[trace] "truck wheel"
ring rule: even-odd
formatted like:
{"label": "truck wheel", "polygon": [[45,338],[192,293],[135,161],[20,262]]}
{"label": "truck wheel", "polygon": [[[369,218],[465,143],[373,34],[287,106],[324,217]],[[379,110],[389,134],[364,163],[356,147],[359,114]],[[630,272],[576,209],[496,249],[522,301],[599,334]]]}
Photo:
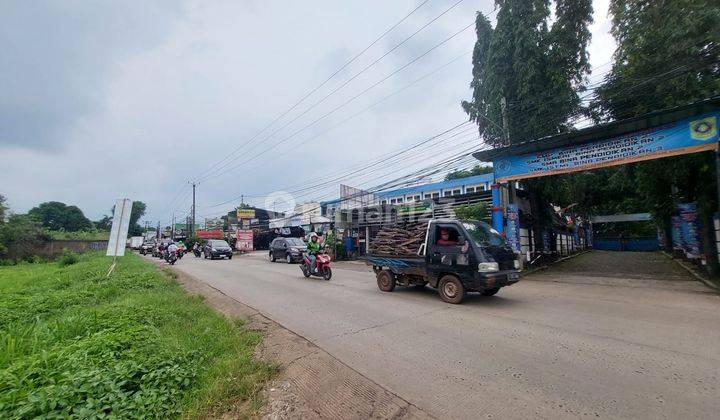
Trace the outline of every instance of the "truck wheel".
{"label": "truck wheel", "polygon": [[273,252],[271,251],[270,250],[269,257],[269,258],[271,262],[275,262],[276,259]]}
{"label": "truck wheel", "polygon": [[487,289],[482,292],[481,293],[482,296],[492,296],[496,294],[501,289],[499,288],[493,288],[491,289]]}
{"label": "truck wheel", "polygon": [[452,275],[445,275],[439,280],[438,288],[441,299],[446,302],[454,304],[458,304],[462,302],[465,297],[466,292],[464,287],[458,278]]}
{"label": "truck wheel", "polygon": [[380,290],[386,292],[391,292],[394,290],[396,283],[395,278],[389,270],[381,270],[376,274],[377,279],[377,283]]}

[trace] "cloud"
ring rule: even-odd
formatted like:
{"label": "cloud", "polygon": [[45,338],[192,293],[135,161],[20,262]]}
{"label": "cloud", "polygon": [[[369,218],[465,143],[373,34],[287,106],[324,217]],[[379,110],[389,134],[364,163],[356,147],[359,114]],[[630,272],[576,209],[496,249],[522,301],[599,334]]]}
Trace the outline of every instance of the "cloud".
{"label": "cloud", "polygon": [[[89,2],[19,2],[0,17],[0,50],[9,50],[13,60],[0,61],[0,84],[9,94],[0,96],[0,192],[7,195],[14,211],[24,211],[42,201],[55,200],[77,205],[91,218],[99,218],[121,196],[148,203],[147,221],[168,223],[173,214],[182,219],[191,203],[188,182],[237,149],[231,170],[201,182],[197,190],[198,216],[223,212],[240,202],[210,207],[243,194],[246,200],[263,206],[265,194],[325,181],[373,158],[428,137],[466,119],[458,103],[470,95],[471,57],[467,56],[417,84],[338,126],[342,121],[473,47],[474,37],[470,30],[306,130],[298,131],[473,20],[476,9],[492,10],[491,1],[466,2],[281,131],[271,134],[348,79],[403,38],[448,6],[431,0],[415,15],[272,127],[248,142],[254,135],[412,9],[418,1],[317,2],[195,1],[175,3]],[[391,177],[426,164],[432,153],[413,161],[407,160],[372,174],[361,173],[343,182],[365,188],[376,184],[378,176]],[[335,182],[306,195],[298,194],[297,201],[336,196],[340,190]]]}
{"label": "cloud", "polygon": [[67,131],[78,118],[84,117],[102,107],[104,83],[113,67],[128,54],[159,42],[177,11],[168,6],[143,2],[143,8],[138,3],[122,2],[84,2],[34,1],[30,2],[6,2],[0,15],[0,38],[4,57],[0,63],[0,83],[3,93],[0,97],[0,147],[14,146],[54,152],[64,146]]}

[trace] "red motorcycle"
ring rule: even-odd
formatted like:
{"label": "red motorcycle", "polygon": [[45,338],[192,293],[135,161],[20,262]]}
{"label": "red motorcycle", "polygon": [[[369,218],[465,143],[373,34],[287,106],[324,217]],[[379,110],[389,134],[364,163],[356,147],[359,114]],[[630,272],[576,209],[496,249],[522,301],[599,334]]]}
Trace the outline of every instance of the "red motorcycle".
{"label": "red motorcycle", "polygon": [[322,277],[326,281],[330,280],[332,276],[331,264],[331,257],[322,251],[315,254],[315,266],[313,271],[311,268],[311,263],[307,254],[303,252],[303,262],[300,266],[302,272],[305,277],[308,278],[312,276]]}

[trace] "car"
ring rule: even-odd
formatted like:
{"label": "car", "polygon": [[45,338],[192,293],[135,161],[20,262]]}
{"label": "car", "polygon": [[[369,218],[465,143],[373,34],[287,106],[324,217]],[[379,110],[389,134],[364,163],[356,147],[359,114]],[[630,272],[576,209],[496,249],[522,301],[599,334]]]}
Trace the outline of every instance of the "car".
{"label": "car", "polygon": [[140,252],[142,255],[151,254],[156,245],[156,243],[155,239],[149,239],[144,242],[140,247]]}
{"label": "car", "polygon": [[271,242],[269,252],[269,258],[271,262],[281,259],[285,260],[289,264],[293,262],[300,261],[302,260],[302,253],[306,251],[307,247],[304,241],[299,238],[294,238],[278,237]]}
{"label": "car", "polygon": [[224,240],[214,239],[210,239],[205,242],[203,249],[204,258],[207,259],[208,258],[213,259],[223,257],[227,257],[228,259],[232,259],[233,251],[229,244]]}

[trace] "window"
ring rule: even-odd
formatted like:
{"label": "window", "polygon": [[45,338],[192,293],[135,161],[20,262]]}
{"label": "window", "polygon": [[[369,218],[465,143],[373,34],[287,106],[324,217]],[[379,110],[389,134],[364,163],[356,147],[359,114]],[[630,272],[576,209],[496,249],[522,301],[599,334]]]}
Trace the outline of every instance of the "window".
{"label": "window", "polygon": [[461,189],[457,188],[459,189],[447,190],[444,191],[444,196],[447,197],[461,194]]}
{"label": "window", "polygon": [[403,197],[398,197],[390,199],[390,204],[398,204],[403,203],[404,199]]}
{"label": "window", "polygon": [[409,202],[417,202],[421,201],[421,197],[418,193],[417,195],[408,196],[406,201]]}
{"label": "window", "polygon": [[432,191],[434,192],[427,192],[424,194],[424,198],[427,199],[439,198],[440,196],[440,192],[436,191]]}
{"label": "window", "polygon": [[466,193],[474,193],[475,191],[475,187],[466,187]]}
{"label": "window", "polygon": [[382,205],[383,205],[387,204],[387,200],[383,200],[379,203]]}
{"label": "window", "polygon": [[439,246],[457,246],[458,242],[459,235],[457,230],[453,227],[446,227],[436,226],[436,232],[435,244]]}

